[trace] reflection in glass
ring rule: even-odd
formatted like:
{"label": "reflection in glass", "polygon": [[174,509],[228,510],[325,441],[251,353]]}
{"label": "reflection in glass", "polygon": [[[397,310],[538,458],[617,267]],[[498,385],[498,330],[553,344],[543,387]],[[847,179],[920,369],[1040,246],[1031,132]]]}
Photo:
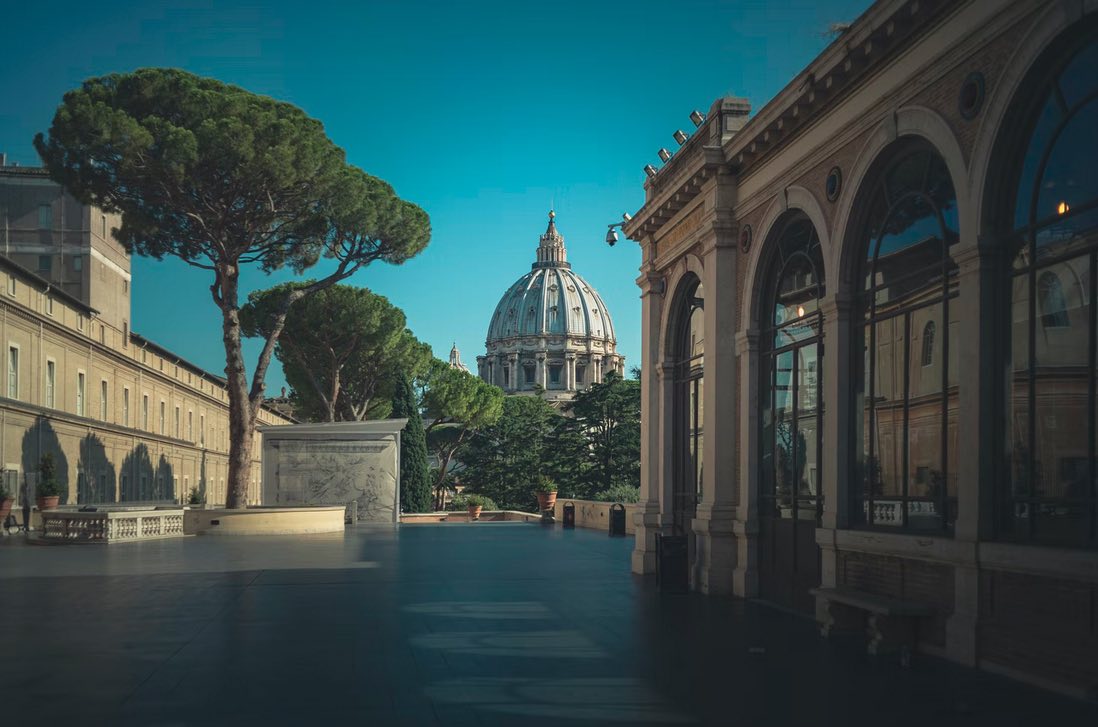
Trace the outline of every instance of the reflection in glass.
{"label": "reflection in glass", "polygon": [[950,349],[954,322],[950,302],[957,295],[956,270],[947,251],[957,240],[956,196],[945,163],[934,151],[917,143],[904,146],[883,171],[869,201],[864,240],[866,256],[863,268],[864,291],[859,300],[864,320],[864,388],[854,395],[863,408],[861,466],[864,486],[860,506],[854,513],[866,525],[944,532],[952,526],[956,493],[952,483],[956,468],[951,447],[958,398],[955,355]]}
{"label": "reflection in glass", "polygon": [[1019,161],[1020,171],[1013,216],[1015,230],[1010,312],[1011,364],[1007,426],[1011,444],[1010,477],[999,520],[1003,534],[1011,538],[1077,547],[1098,545],[1098,500],[1095,463],[1098,432],[1096,409],[1096,343],[1098,336],[1094,282],[1098,266],[1098,154],[1093,132],[1098,126],[1098,75],[1093,71],[1098,54],[1098,40],[1077,49],[1065,48],[1066,58],[1041,87],[1047,95],[1031,124],[1024,155]]}
{"label": "reflection in glass", "polygon": [[704,350],[704,286],[696,280],[680,299],[679,320],[677,334],[677,352],[674,365],[675,474],[672,505],[674,528],[679,533],[685,532],[702,496],[704,453],[704,385],[703,372]]}

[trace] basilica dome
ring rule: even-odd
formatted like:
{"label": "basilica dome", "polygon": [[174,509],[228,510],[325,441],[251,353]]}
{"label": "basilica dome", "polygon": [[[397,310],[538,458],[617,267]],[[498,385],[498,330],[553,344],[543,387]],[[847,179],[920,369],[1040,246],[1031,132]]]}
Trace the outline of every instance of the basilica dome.
{"label": "basilica dome", "polygon": [[508,288],[497,305],[488,327],[485,356],[477,357],[480,376],[510,393],[531,393],[541,387],[551,399],[567,398],[589,384],[601,381],[608,371],[622,372],[624,360],[616,351],[616,340],[610,314],[596,290],[573,270],[567,261],[563,238],[555,227],[555,214],[551,210],[547,229],[540,239],[532,269]]}

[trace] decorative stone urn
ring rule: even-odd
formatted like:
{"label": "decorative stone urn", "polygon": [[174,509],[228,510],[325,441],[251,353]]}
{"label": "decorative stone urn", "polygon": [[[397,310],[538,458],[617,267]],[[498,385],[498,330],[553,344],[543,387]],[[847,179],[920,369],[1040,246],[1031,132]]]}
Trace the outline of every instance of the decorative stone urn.
{"label": "decorative stone urn", "polygon": [[51,496],[40,496],[36,498],[36,503],[39,511],[55,509],[59,504],[60,496],[56,495]]}
{"label": "decorative stone urn", "polygon": [[544,512],[546,510],[553,509],[557,498],[557,493],[556,489],[551,491],[537,491],[537,497],[540,511]]}
{"label": "decorative stone urn", "polygon": [[482,505],[469,505],[467,508],[469,514],[470,520],[479,520],[481,513],[482,509]]}

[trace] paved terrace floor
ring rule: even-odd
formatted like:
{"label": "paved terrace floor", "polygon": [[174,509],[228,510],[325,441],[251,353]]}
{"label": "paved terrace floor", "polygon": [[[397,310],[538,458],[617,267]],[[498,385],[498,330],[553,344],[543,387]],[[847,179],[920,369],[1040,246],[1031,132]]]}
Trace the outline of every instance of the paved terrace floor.
{"label": "paved terrace floor", "polygon": [[17,537],[0,540],[0,707],[6,724],[273,724],[391,725],[406,724],[577,725],[581,724],[842,725],[1098,725],[1098,707],[927,657],[916,657],[910,669],[820,641],[811,622],[739,600],[658,594],[652,582],[629,575],[630,540],[610,539],[595,531],[546,529],[532,524],[417,525],[394,529],[354,528],[341,535],[294,538],[193,538],[100,546],[28,547]]}

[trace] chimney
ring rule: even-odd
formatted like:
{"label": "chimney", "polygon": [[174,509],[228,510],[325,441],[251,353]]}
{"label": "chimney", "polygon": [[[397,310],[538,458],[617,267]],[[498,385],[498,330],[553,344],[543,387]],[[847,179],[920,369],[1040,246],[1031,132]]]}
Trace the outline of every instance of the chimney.
{"label": "chimney", "polygon": [[720,143],[724,144],[745,126],[748,122],[751,109],[750,101],[744,97],[726,96],[714,103],[710,111],[710,117],[717,111],[721,119],[720,130]]}

